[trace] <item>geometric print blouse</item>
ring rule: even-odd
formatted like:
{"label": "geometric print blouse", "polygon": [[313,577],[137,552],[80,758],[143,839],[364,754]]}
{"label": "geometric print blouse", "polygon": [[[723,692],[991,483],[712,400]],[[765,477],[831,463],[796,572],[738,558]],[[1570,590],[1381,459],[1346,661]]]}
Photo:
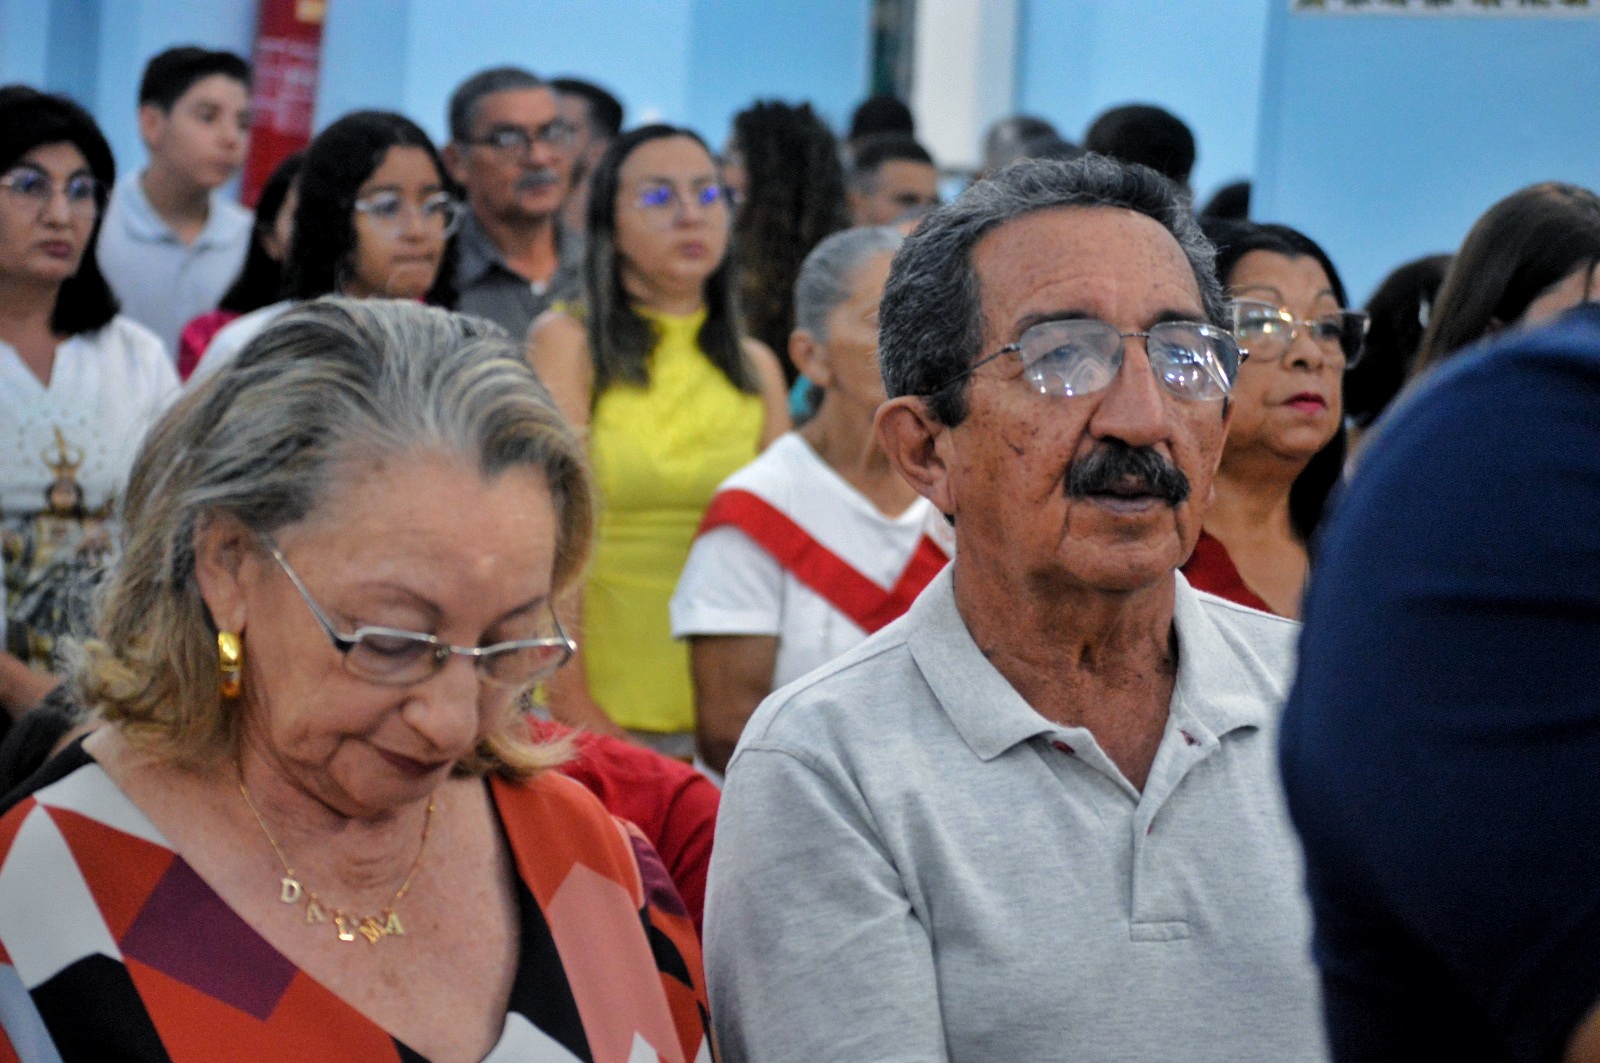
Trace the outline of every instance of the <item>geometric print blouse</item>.
{"label": "geometric print blouse", "polygon": [[[36,1063],[270,1060],[422,1063],[423,1058],[292,964],[219,898],[78,744],[58,755],[36,779],[36,788],[0,818],[0,1061]],[[693,925],[656,854],[635,830],[614,818],[580,785],[550,770],[525,783],[487,782],[514,860],[521,931],[518,965],[502,1035],[484,1063],[704,1063],[712,1059],[700,949]]]}

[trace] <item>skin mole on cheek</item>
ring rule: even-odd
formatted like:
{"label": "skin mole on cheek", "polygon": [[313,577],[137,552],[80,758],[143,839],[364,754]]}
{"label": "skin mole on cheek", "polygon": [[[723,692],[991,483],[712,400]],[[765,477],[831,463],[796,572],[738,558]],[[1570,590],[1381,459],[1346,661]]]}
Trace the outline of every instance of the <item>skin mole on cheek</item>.
{"label": "skin mole on cheek", "polygon": [[1015,456],[1019,457],[1023,456],[1026,452],[1025,448],[1018,444],[1008,442],[1008,446],[1013,452]]}

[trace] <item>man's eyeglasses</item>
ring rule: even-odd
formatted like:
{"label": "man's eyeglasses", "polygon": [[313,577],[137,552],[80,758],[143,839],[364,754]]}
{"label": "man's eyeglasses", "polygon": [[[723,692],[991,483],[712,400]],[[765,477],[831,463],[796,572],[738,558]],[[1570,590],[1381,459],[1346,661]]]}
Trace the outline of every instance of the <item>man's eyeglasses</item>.
{"label": "man's eyeglasses", "polygon": [[[0,188],[30,203],[35,209],[42,210],[47,207],[58,186],[44,170],[29,164],[20,164],[0,176]],[[76,214],[92,214],[97,212],[101,188],[100,182],[91,174],[77,173],[67,178],[60,187],[72,212]]]}
{"label": "man's eyeglasses", "polygon": [[440,192],[430,196],[419,205],[411,206],[400,193],[386,190],[373,193],[355,201],[354,209],[394,235],[404,228],[407,213],[414,213],[423,223],[426,228],[432,229],[447,237],[455,232],[462,220],[463,212],[462,205],[448,193]]}
{"label": "man's eyeglasses", "polygon": [[577,648],[552,613],[553,637],[510,641],[483,647],[462,647],[448,644],[434,635],[380,626],[364,625],[347,634],[338,632],[275,544],[266,542],[269,551],[299,593],[341,657],[346,671],[361,679],[384,685],[410,685],[423,682],[439,672],[454,654],[472,658],[481,678],[494,685],[515,690],[529,687],[548,677],[570,658]]}
{"label": "man's eyeglasses", "polygon": [[576,137],[576,129],[563,119],[556,119],[531,131],[519,126],[497,126],[488,131],[483,137],[466,142],[471,145],[491,148],[503,154],[525,157],[536,142],[555,149],[565,149],[572,145]]}
{"label": "man's eyeglasses", "polygon": [[1228,396],[1243,358],[1238,343],[1224,330],[1202,322],[1180,321],[1159,322],[1146,331],[1122,332],[1107,322],[1086,318],[1043,321],[1027,329],[1019,340],[973,363],[937,390],[956,385],[984,365],[1006,354],[1018,354],[1023,368],[1023,378],[1041,395],[1064,397],[1083,396],[1110,386],[1122,365],[1125,339],[1144,338],[1148,357],[1157,379],[1170,394],[1187,401],[1214,401]]}
{"label": "man's eyeglasses", "polygon": [[708,184],[686,191],[664,182],[647,185],[639,190],[635,199],[636,206],[658,227],[668,227],[687,203],[693,203],[702,210],[710,211],[731,206],[731,199],[728,189],[719,184]]}
{"label": "man's eyeglasses", "polygon": [[1347,369],[1359,362],[1370,316],[1360,311],[1334,311],[1309,319],[1298,319],[1284,308],[1256,300],[1237,300],[1233,306],[1233,330],[1240,346],[1251,360],[1266,363],[1280,359],[1289,351],[1297,335],[1305,334],[1328,356],[1342,361]]}

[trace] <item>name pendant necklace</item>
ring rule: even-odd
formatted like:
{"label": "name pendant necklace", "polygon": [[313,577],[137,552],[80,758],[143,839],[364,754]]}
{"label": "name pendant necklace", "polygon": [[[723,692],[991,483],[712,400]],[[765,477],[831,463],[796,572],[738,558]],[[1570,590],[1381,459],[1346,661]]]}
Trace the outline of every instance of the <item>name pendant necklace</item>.
{"label": "name pendant necklace", "polygon": [[423,860],[435,810],[435,798],[430,795],[418,851],[404,880],[389,902],[375,914],[360,917],[325,902],[308,886],[301,881],[270,831],[244,784],[241,771],[239,782],[240,793],[282,866],[285,873],[280,882],[279,900],[286,905],[297,905],[302,899],[306,902],[305,923],[310,924],[332,921],[339,940],[351,943],[358,935],[374,946],[385,936],[402,936],[406,933],[396,908],[408,892]]}

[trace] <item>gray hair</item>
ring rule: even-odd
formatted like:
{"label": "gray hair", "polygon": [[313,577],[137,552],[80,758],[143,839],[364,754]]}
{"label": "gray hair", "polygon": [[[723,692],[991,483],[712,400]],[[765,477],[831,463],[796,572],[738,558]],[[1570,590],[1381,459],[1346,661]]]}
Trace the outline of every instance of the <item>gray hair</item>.
{"label": "gray hair", "polygon": [[505,66],[491,68],[478,72],[461,83],[450,96],[447,115],[451,141],[463,143],[472,138],[478,103],[485,97],[498,92],[548,87],[547,83],[532,73],[519,67]]}
{"label": "gray hair", "polygon": [[989,231],[1032,212],[1065,206],[1091,206],[1127,209],[1154,219],[1173,235],[1192,268],[1208,322],[1227,328],[1226,300],[1214,268],[1215,253],[1174,186],[1154,170],[1091,154],[1070,162],[1022,161],[970,187],[959,198],[929,215],[896,256],[880,308],[880,364],[888,396],[923,395],[933,415],[946,425],[958,425],[966,415],[965,387],[947,387],[978,355],[985,329],[979,284],[970,259],[975,245]]}
{"label": "gray hair", "polygon": [[[77,679],[85,700],[157,754],[190,766],[206,765],[236,749],[239,716],[218,695],[215,629],[196,577],[196,537],[209,521],[227,516],[265,537],[326,507],[337,508],[336,475],[350,461],[402,458],[427,450],[467,458],[487,479],[510,468],[537,468],[546,478],[556,515],[554,587],[558,591],[574,583],[587,557],[593,522],[593,496],[584,450],[512,343],[496,325],[406,301],[325,299],[291,310],[245,347],[237,359],[175,404],[152,429],[134,465],[124,504],[127,550],[100,603],[99,640],[85,646]],[[551,760],[508,720],[459,769],[527,776]]]}
{"label": "gray hair", "polygon": [[795,308],[796,328],[805,330],[818,340],[827,340],[827,319],[836,308],[850,297],[855,275],[864,263],[878,254],[894,254],[905,241],[898,231],[889,227],[858,227],[833,234],[818,243],[804,260],[795,284]]}

